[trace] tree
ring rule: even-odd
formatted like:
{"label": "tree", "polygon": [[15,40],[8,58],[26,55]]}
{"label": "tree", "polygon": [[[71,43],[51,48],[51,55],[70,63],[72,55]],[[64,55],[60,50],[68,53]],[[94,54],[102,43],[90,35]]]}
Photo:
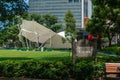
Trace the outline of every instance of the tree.
{"label": "tree", "polygon": [[58,23],[58,18],[56,16],[48,14],[44,14],[46,15],[43,15],[44,23],[43,25],[52,30],[55,32],[57,32],[61,29],[62,25]]}
{"label": "tree", "polygon": [[72,12],[70,10],[66,12],[65,17],[64,19],[66,23],[65,34],[65,35],[67,39],[71,44],[72,48],[72,57],[73,63],[75,63],[76,49],[76,42],[77,32],[76,25],[76,21],[74,17]]}
{"label": "tree", "polygon": [[11,40],[13,44],[14,43],[18,40],[17,34],[18,36],[18,27],[17,23],[18,25],[18,20],[16,20],[16,16],[20,16],[24,14],[25,13],[27,13],[28,6],[25,2],[24,0],[0,0],[0,23],[2,24],[2,28],[0,30],[0,37],[1,35],[0,40],[0,45],[4,44],[8,45],[7,44],[11,43]]}
{"label": "tree", "polygon": [[116,31],[118,27],[115,26],[118,24],[120,24],[120,23],[117,22],[120,20],[120,0],[113,0],[115,1],[111,0],[101,0],[103,1],[99,0],[92,0],[94,7],[92,18],[88,24],[87,29],[89,31],[93,34],[95,33],[95,35],[99,33],[97,32],[101,32],[105,34],[106,34],[109,40],[109,46],[111,46],[111,42],[113,37],[117,32]]}
{"label": "tree", "polygon": [[18,25],[12,25],[14,26],[10,26],[5,34],[6,35],[6,39],[5,39],[7,43],[8,46],[9,44],[9,46],[14,48],[18,46],[16,46],[17,44],[18,41],[19,43],[18,34],[19,32]]}
{"label": "tree", "polygon": [[16,17],[14,18],[15,22],[14,20],[14,25],[9,22],[10,23],[5,26],[4,27],[4,28],[0,30],[1,35],[2,35],[0,39],[0,45],[4,44],[5,45],[9,45],[7,46],[12,45],[11,47],[15,47],[17,45],[15,43],[19,42],[18,36],[19,30],[19,24],[18,26],[20,18],[18,17]]}
{"label": "tree", "polygon": [[44,24],[44,20],[43,16],[35,14],[31,14],[31,20],[34,20],[39,23],[43,25]]}
{"label": "tree", "polygon": [[3,38],[4,35],[2,30],[0,30],[0,44],[1,46],[4,40],[4,36]]}
{"label": "tree", "polygon": [[14,19],[15,15],[21,15],[26,12],[27,12],[28,6],[25,2],[24,0],[0,0],[0,21],[4,22],[8,21],[6,22],[10,21],[11,22],[12,21],[13,23],[13,17]]}

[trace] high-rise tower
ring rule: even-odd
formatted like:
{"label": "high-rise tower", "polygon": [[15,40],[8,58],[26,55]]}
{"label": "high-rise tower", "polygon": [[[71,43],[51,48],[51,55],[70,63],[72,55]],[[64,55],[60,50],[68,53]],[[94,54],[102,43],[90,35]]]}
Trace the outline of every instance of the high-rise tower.
{"label": "high-rise tower", "polygon": [[[76,20],[77,29],[78,28],[82,28],[84,25],[84,17],[86,14],[90,14],[88,12],[84,12],[86,11],[85,7],[87,3],[84,1],[87,1],[87,0],[29,0],[29,13],[38,14],[42,14],[40,15],[47,14],[51,14],[57,16],[59,20],[59,22],[63,24],[64,26],[65,24],[64,17],[66,12],[69,10],[71,10],[73,13]],[[88,2],[89,3],[90,0],[88,0]]]}

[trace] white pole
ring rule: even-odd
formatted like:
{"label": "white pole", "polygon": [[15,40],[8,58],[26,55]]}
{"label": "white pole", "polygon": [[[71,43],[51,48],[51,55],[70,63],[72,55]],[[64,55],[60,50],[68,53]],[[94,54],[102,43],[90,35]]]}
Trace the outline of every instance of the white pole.
{"label": "white pole", "polygon": [[81,4],[82,2],[82,7],[81,5],[82,9],[82,21],[81,19],[82,23],[81,21],[82,27],[83,29],[84,27],[84,0],[82,0]]}
{"label": "white pole", "polygon": [[36,34],[37,40],[37,44],[39,50],[39,34],[38,33]]}
{"label": "white pole", "polygon": [[50,49],[52,45],[51,44],[51,32],[50,35]]}
{"label": "white pole", "polygon": [[37,43],[38,49],[39,47],[39,36],[37,35],[40,35],[36,32],[35,32]]}
{"label": "white pole", "polygon": [[[26,43],[27,51],[29,48],[28,41],[25,37]],[[25,31],[25,36],[27,36],[26,33]]]}

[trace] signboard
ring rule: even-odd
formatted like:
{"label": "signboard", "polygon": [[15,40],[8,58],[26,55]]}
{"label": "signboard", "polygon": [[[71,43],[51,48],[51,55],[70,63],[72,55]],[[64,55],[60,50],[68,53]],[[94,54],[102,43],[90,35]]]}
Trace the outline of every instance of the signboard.
{"label": "signboard", "polygon": [[83,47],[77,46],[76,50],[77,48],[76,52],[77,50],[76,57],[91,57],[93,52],[93,47],[83,46],[85,47],[81,46]]}

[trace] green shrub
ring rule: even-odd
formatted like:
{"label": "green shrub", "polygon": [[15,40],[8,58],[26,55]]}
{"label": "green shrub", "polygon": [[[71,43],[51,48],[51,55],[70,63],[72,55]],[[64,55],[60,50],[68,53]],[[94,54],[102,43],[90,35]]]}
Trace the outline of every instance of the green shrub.
{"label": "green shrub", "polygon": [[36,60],[22,61],[1,61],[0,64],[0,78],[1,76],[4,77],[19,77],[36,78],[42,79],[59,80],[69,80],[70,77],[74,78],[76,80],[94,80],[93,78],[97,77],[97,78],[102,75],[104,70],[104,65],[102,65],[106,62],[120,62],[120,57],[103,56],[101,57],[97,57],[98,59],[98,61],[95,65],[93,59],[91,58],[84,58],[78,59],[76,60],[76,64],[73,65],[71,60],[69,61],[65,60],[67,61],[40,61]]}
{"label": "green shrub", "polygon": [[4,74],[4,70],[3,72],[4,67],[4,63],[1,63],[0,61],[0,76],[3,76]]}
{"label": "green shrub", "polygon": [[1,68],[0,72],[0,76],[9,77],[20,77],[22,76],[30,78],[38,78],[45,79],[60,80],[67,80],[69,76],[68,77],[69,71],[69,67],[68,69],[67,65],[63,64],[63,62],[59,61],[54,62],[44,61],[40,61],[33,60],[29,61],[15,61],[17,62],[13,61],[4,61],[0,62],[0,70]]}
{"label": "green shrub", "polygon": [[98,56],[98,61],[101,62],[105,63],[106,62],[116,62],[120,63],[120,57],[118,56]]}
{"label": "green shrub", "polygon": [[109,42],[108,38],[107,37],[103,37],[105,38],[102,38],[102,42],[104,43]]}
{"label": "green shrub", "polygon": [[98,63],[94,65],[94,73],[93,71],[94,75],[93,73],[94,77],[95,78],[99,78],[99,77],[104,75],[104,63],[100,62],[96,62]]}
{"label": "green shrub", "polygon": [[9,77],[13,77],[15,74],[16,68],[15,70],[16,66],[16,63],[12,61],[8,61],[3,63],[0,65],[4,65],[3,68],[3,76]]}
{"label": "green shrub", "polygon": [[114,46],[112,47],[107,47],[102,50],[104,52],[108,53],[109,54],[113,54],[120,55],[120,47]]}
{"label": "green shrub", "polygon": [[101,76],[103,75],[104,71],[104,62],[99,61],[102,59],[97,59],[99,60],[95,65],[94,60],[93,58],[80,58],[82,59],[77,59],[77,64],[76,62],[75,67],[73,71],[74,72],[74,76],[75,80],[92,80],[97,79]]}
{"label": "green shrub", "polygon": [[94,69],[92,61],[91,63],[86,61],[82,61],[84,62],[80,62],[75,65],[74,75],[75,79],[76,80],[93,80],[93,75]]}
{"label": "green shrub", "polygon": [[116,53],[118,54],[116,55],[120,55],[120,47],[117,47],[116,51],[118,51]]}

